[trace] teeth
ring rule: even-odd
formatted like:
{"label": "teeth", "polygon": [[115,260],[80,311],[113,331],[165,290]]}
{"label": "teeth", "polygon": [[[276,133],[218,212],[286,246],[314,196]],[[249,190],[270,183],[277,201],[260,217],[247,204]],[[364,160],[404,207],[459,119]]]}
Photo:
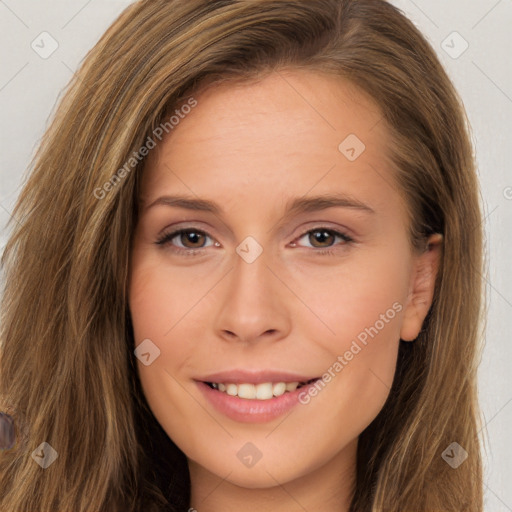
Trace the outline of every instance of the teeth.
{"label": "teeth", "polygon": [[[255,398],[262,400],[272,399],[273,395],[273,385],[270,383],[262,383],[264,384],[259,384],[255,386],[254,385],[255,391]],[[247,398],[247,397],[239,394],[239,396],[244,397],[242,398]],[[240,394],[240,390],[239,388],[239,392]]]}
{"label": "teeth", "polygon": [[238,393],[237,393],[240,398],[252,399],[256,398],[256,387],[252,384],[241,384],[239,385],[238,386]]}
{"label": "teeth", "polygon": [[281,382],[276,383],[263,383],[255,385],[249,383],[239,384],[239,385],[231,383],[212,383],[212,387],[220,392],[224,392],[231,396],[237,396],[240,398],[266,400],[283,395],[286,392],[295,391],[299,385],[299,382],[293,382],[289,383]]}
{"label": "teeth", "polygon": [[273,389],[272,390],[274,396],[280,396],[286,392],[286,385],[284,382],[280,382],[273,385]]}
{"label": "teeth", "polygon": [[297,382],[292,382],[290,383],[286,383],[286,391],[293,391],[298,387],[299,383]]}
{"label": "teeth", "polygon": [[231,396],[236,396],[238,392],[238,386],[235,384],[227,384],[226,387],[226,393]]}

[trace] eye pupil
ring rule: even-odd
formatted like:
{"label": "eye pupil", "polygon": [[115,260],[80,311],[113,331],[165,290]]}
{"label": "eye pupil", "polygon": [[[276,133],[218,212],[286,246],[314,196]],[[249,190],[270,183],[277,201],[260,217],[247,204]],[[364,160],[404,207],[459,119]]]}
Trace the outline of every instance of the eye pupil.
{"label": "eye pupil", "polygon": [[331,239],[335,237],[329,231],[323,230],[316,230],[311,232],[311,235],[315,243],[317,242],[321,243],[325,243],[325,241],[324,237],[330,238]]}
{"label": "eye pupil", "polygon": [[[203,235],[198,233],[199,232],[191,231],[184,231],[182,234],[182,241],[185,246],[187,246],[187,243],[190,242],[193,244],[197,244],[199,238],[199,242],[200,240]],[[186,240],[187,242],[184,241]]]}

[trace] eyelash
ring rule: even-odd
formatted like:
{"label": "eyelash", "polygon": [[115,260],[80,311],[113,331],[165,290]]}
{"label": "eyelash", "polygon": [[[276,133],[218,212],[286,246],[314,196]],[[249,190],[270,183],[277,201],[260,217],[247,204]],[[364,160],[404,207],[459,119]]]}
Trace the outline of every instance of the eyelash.
{"label": "eyelash", "polygon": [[[188,232],[192,232],[212,238],[207,232],[193,228],[184,228],[168,233],[164,233],[154,244],[161,246],[170,245],[170,241],[178,235]],[[339,237],[344,241],[343,246],[355,242],[352,238],[345,233],[333,229],[320,226],[306,231],[297,237],[296,240],[300,239],[311,232],[324,231]],[[171,250],[178,254],[188,256],[194,256],[202,254],[206,248],[192,249],[185,249],[173,246]],[[338,254],[338,249],[329,248],[327,249],[313,249],[315,253],[324,256],[330,256]]]}

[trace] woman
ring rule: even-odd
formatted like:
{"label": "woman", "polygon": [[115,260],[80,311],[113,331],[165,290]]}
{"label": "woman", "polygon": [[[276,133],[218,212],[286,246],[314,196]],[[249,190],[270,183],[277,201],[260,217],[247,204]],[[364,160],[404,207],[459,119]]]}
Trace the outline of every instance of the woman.
{"label": "woman", "polygon": [[18,220],[2,258],[6,279],[2,308],[1,392],[24,436],[1,456],[1,510],[247,510],[432,511],[482,511],[482,475],[478,431],[476,372],[480,337],[482,241],[478,188],[463,108],[445,72],[424,37],[396,8],[381,0],[255,1],[145,0],[128,7],[88,55],[63,100],[37,154],[32,172],[12,215]]}

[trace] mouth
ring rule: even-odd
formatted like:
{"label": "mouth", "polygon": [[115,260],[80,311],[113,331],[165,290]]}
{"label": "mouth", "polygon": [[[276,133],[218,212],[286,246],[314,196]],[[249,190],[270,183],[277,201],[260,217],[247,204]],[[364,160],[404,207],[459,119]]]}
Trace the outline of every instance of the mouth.
{"label": "mouth", "polygon": [[[285,380],[267,381],[260,376],[256,380],[261,381],[256,383],[246,382],[247,376],[236,383],[231,382],[227,379],[196,380],[197,385],[205,400],[210,405],[218,412],[239,423],[263,423],[275,420],[297,406],[301,402],[300,398],[302,393],[308,393],[308,388],[317,384],[321,377],[305,380],[295,380],[291,381]],[[217,380],[224,380],[224,382],[217,382]],[[309,411],[305,407],[302,411]]]}
{"label": "mouth", "polygon": [[296,381],[284,382],[286,381],[266,382],[256,384],[250,383],[216,382],[203,381],[208,387],[221,393],[247,400],[268,400],[279,397],[288,393],[292,393],[301,388],[314,383],[321,378],[317,377],[302,382]]}
{"label": "mouth", "polygon": [[[316,384],[322,377],[313,377],[309,374],[291,372],[278,369],[255,369],[239,368],[198,376],[194,379],[198,388],[208,405],[223,415],[237,422],[246,423],[260,423],[274,420],[295,408],[301,403],[302,394],[310,392],[308,388]],[[301,414],[305,414],[312,409],[302,409]]]}

